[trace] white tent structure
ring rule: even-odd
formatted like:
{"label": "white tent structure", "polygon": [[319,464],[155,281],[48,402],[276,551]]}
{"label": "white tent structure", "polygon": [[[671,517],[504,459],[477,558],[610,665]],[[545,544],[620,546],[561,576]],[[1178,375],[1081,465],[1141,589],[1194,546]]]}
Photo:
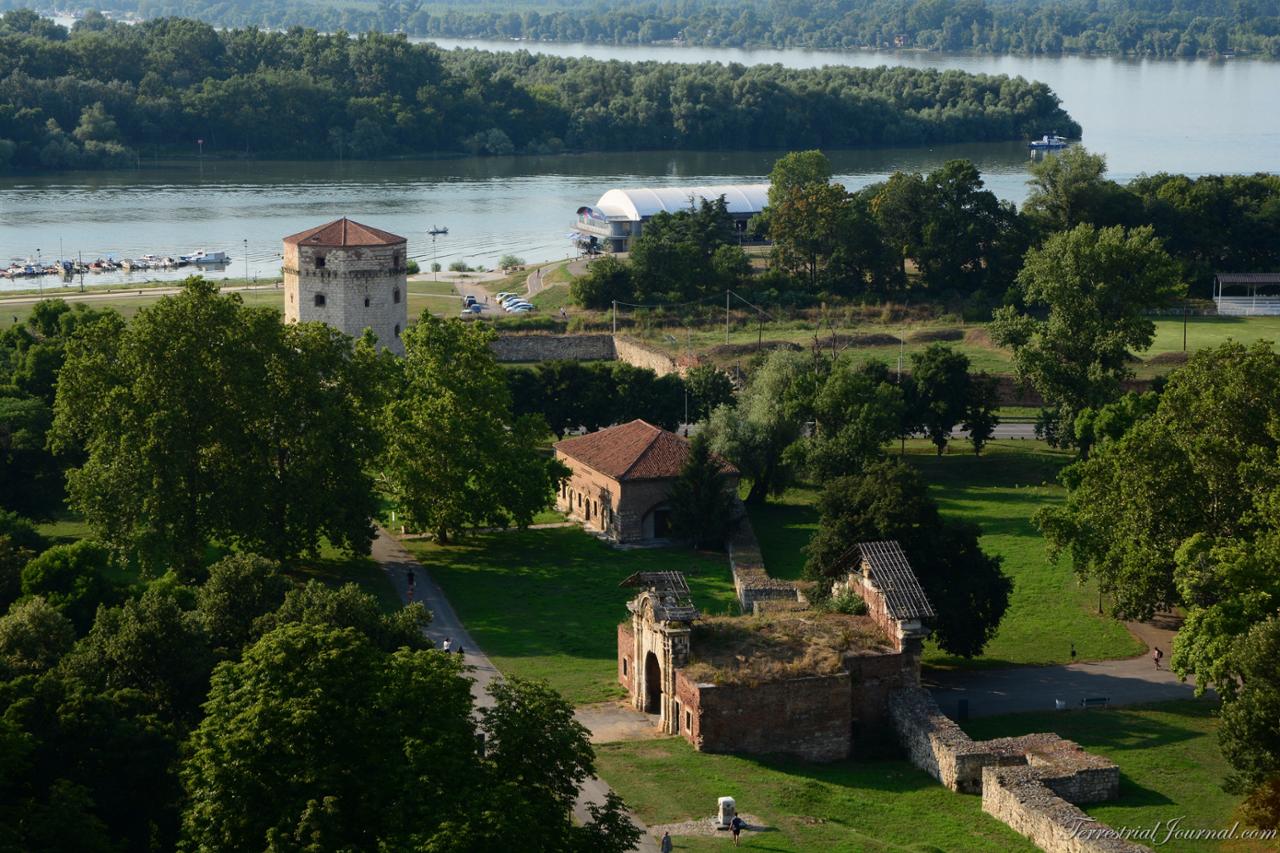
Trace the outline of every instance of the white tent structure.
{"label": "white tent structure", "polygon": [[1268,273],[1219,273],[1215,275],[1214,290],[1214,301],[1219,315],[1250,316],[1280,316],[1280,274]]}
{"label": "white tent structure", "polygon": [[656,214],[662,212],[673,213],[693,207],[702,202],[724,197],[727,211],[740,232],[745,232],[747,222],[767,205],[768,184],[679,187],[612,189],[603,194],[594,206],[579,208],[577,221],[574,226],[575,239],[581,245],[615,251],[627,251],[631,240],[642,232],[643,224]]}

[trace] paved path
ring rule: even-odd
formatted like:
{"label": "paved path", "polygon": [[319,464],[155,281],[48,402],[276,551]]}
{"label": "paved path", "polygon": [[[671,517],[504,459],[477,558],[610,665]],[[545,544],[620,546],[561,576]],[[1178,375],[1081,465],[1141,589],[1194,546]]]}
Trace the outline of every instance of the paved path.
{"label": "paved path", "polygon": [[[488,690],[490,684],[502,676],[468,633],[436,582],[402,545],[380,527],[372,548],[372,556],[388,575],[402,600],[409,601],[407,575],[412,570],[415,580],[414,600],[422,602],[432,613],[433,619],[424,633],[438,645],[447,637],[452,638],[455,649],[460,642],[464,650],[464,659],[474,679],[472,693],[478,707],[490,707],[493,701]],[[584,782],[574,807],[574,817],[583,824],[591,819],[586,807],[590,803],[603,804],[610,789],[603,781],[593,777]],[[642,832],[641,840],[635,849],[647,853],[657,853],[657,846],[644,824],[633,815],[632,820]]]}
{"label": "paved path", "polygon": [[[33,304],[42,300],[54,298],[75,301],[111,300],[124,298],[155,297],[178,294],[182,291],[182,287],[158,287],[150,286],[131,289],[113,284],[109,290],[102,286],[85,290],[49,289],[44,294],[28,294],[10,297],[0,297],[0,311],[4,306]],[[222,293],[279,290],[281,285],[277,282],[269,284],[232,286],[219,288]]]}
{"label": "paved path", "polygon": [[1172,639],[1178,623],[1167,614],[1159,614],[1151,623],[1128,623],[1129,630],[1147,645],[1159,647],[1164,653],[1161,670],[1157,670],[1149,653],[1127,659],[1038,667],[1033,666],[986,670],[962,670],[924,673],[922,680],[930,689],[943,712],[953,717],[957,716],[959,699],[967,699],[969,716],[988,716],[1015,712],[1055,710],[1055,700],[1063,700],[1069,708],[1079,708],[1083,698],[1105,697],[1118,706],[1194,698],[1194,680],[1183,682],[1168,669]]}

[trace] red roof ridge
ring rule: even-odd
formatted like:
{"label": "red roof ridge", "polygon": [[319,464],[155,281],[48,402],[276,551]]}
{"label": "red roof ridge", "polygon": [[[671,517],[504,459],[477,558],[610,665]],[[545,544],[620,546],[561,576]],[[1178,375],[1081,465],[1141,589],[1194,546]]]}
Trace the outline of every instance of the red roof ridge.
{"label": "red roof ridge", "polygon": [[649,428],[651,432],[650,438],[644,447],[618,479],[625,479],[631,472],[647,454],[652,447],[666,431],[640,418],[638,418],[622,426],[629,426],[635,424],[639,424]]}
{"label": "red roof ridge", "polygon": [[306,244],[330,247],[365,246],[375,246],[392,245],[406,242],[405,238],[384,230],[357,222],[346,217],[341,218],[285,237],[282,241],[287,244]]}

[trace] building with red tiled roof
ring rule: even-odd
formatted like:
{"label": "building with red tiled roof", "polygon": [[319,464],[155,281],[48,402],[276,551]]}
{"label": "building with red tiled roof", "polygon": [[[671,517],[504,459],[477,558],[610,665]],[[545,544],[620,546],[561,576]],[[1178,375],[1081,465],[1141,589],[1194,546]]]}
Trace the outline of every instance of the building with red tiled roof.
{"label": "building with red tiled roof", "polygon": [[283,238],[284,307],[286,320],[292,322],[323,322],[353,337],[359,337],[367,329],[372,330],[380,346],[403,355],[402,333],[407,326],[407,254],[405,238],[344,217]]}
{"label": "building with red tiled roof", "polygon": [[[628,423],[560,441],[554,445],[556,458],[571,469],[572,474],[562,485],[557,497],[557,508],[589,529],[599,531],[618,542],[634,542],[666,538],[669,534],[670,512],[667,501],[672,483],[681,471],[689,451],[689,440],[638,419]],[[722,460],[729,488],[736,490],[740,473],[730,463]]]}

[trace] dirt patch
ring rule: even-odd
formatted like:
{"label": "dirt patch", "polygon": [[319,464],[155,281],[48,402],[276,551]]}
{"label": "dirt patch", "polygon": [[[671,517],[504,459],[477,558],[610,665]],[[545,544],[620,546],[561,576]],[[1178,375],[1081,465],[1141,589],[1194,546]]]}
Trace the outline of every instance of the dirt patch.
{"label": "dirt patch", "polygon": [[[674,823],[649,826],[648,831],[654,839],[660,841],[663,833],[667,832],[674,836],[687,836],[720,837],[728,841],[732,841],[732,833],[726,828],[720,828],[712,817]],[[743,813],[738,814],[746,824],[743,831],[747,833],[775,831],[757,816]]]}
{"label": "dirt patch", "polygon": [[844,657],[882,648],[886,643],[884,635],[869,617],[807,611],[802,614],[781,613],[752,617],[714,617],[705,619],[694,626],[692,640],[692,661],[685,671],[690,679],[720,684],[747,684],[810,676],[830,675],[842,671]]}
{"label": "dirt patch", "polygon": [[987,329],[982,327],[977,327],[967,331],[964,336],[964,341],[969,344],[994,349],[1001,349],[993,341]]}
{"label": "dirt patch", "polygon": [[[896,346],[900,344],[900,339],[893,335],[881,333],[869,333],[865,334],[843,335],[839,334],[835,335],[835,342],[837,346],[871,347],[876,346]],[[830,346],[833,338],[829,335],[823,336],[819,335],[818,342],[819,346]]]}
{"label": "dirt patch", "polygon": [[959,341],[965,339],[965,332],[958,328],[944,328],[940,329],[925,329],[917,331],[909,335],[908,341],[915,343],[923,343],[953,341]]}
{"label": "dirt patch", "polygon": [[1150,365],[1181,365],[1186,364],[1189,358],[1189,353],[1178,351],[1164,352],[1147,359],[1146,363]]}

